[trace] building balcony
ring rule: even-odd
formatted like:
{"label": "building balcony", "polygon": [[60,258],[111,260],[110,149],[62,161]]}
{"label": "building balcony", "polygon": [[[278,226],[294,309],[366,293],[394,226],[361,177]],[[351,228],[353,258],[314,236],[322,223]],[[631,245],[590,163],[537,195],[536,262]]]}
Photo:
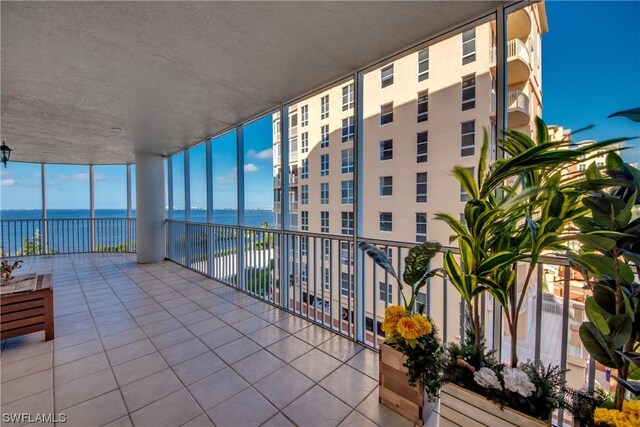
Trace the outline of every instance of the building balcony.
{"label": "building balcony", "polygon": [[[511,39],[507,45],[507,50],[508,84],[510,85],[527,81],[531,73],[531,69],[529,52],[526,44],[519,39]],[[494,45],[490,51],[490,63],[495,75],[495,70],[497,59],[497,53],[496,48]]]}
{"label": "building balcony", "polygon": [[296,174],[289,174],[289,184],[292,185],[298,185],[299,179],[298,175]]}
{"label": "building balcony", "polygon": [[[508,124],[509,128],[517,128],[528,125],[531,120],[529,105],[529,98],[523,91],[518,90],[508,92],[507,106],[508,114]],[[493,117],[496,113],[496,100],[495,95],[492,95],[491,100],[491,111]]]}

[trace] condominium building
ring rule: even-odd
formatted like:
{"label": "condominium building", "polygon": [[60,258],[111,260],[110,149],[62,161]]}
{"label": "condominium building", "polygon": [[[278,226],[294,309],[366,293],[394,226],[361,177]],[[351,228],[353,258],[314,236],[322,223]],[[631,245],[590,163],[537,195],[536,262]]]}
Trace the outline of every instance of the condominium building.
{"label": "condominium building", "polygon": [[[457,164],[473,170],[478,161],[485,131],[491,143],[490,156],[496,158],[496,21],[488,21],[456,34],[419,47],[372,68],[362,78],[362,123],[355,124],[355,80],[345,80],[290,105],[287,114],[289,179],[288,228],[296,231],[344,236],[344,241],[322,240],[322,257],[326,258],[327,266],[323,272],[317,272],[327,293],[331,283],[340,283],[340,290],[324,296],[333,300],[342,295],[343,318],[349,318],[347,309],[352,290],[353,257],[348,239],[354,232],[354,129],[357,124],[361,132],[362,182],[358,199],[363,213],[362,238],[414,243],[435,240],[447,245],[451,232],[446,225],[433,217],[436,212],[446,212],[457,217],[462,213],[467,196],[450,171]],[[531,135],[534,131],[534,119],[542,112],[541,35],[548,31],[544,3],[537,3],[510,14],[507,19],[508,39],[506,56],[508,93],[507,105],[508,127]],[[305,261],[310,249],[308,238],[300,237],[301,257],[290,247],[289,276],[303,287],[312,285],[314,272],[309,272]],[[280,114],[273,115],[275,213],[278,225],[282,219],[280,208],[282,181]],[[380,320],[385,304],[398,303],[397,285],[383,277],[376,286],[375,297],[382,308],[374,308],[373,297],[367,304],[368,321],[371,327],[373,317]],[[340,253],[340,270],[331,268],[331,254]],[[407,254],[389,247],[389,255],[398,260]],[[448,312],[454,318],[459,315],[458,309]]]}

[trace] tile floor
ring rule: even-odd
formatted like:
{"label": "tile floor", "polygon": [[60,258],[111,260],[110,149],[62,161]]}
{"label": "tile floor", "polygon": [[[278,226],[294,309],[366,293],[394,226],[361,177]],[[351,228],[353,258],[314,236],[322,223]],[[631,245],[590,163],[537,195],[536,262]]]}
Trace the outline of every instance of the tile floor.
{"label": "tile floor", "polygon": [[[21,272],[53,272],[56,340],[45,342],[43,332],[3,341],[0,359],[2,415],[29,413],[34,420],[37,414],[65,414],[67,426],[293,426],[410,426],[410,422],[380,405],[377,399],[377,353],[324,329],[171,262],[138,266],[131,254],[81,254],[32,257],[26,258]],[[436,413],[428,420],[427,426],[439,426]]]}

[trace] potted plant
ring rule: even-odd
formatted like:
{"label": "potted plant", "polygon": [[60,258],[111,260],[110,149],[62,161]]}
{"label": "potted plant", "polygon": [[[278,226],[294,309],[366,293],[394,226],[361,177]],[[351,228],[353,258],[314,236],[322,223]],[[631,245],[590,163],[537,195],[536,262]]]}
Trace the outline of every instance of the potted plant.
{"label": "potted plant", "polygon": [[[421,426],[432,410],[441,386],[441,369],[444,352],[436,329],[431,320],[421,312],[422,308],[417,309],[416,299],[419,291],[427,285],[428,279],[439,273],[440,269],[429,270],[430,261],[439,251],[441,247],[440,243],[427,242],[411,249],[405,259],[405,269],[401,280],[395,271],[386,253],[373,245],[363,242],[358,246],[397,281],[402,298],[402,305],[391,305],[386,308],[382,330],[385,334],[385,342],[380,346],[379,361],[379,402]],[[411,290],[411,295],[408,301],[404,293],[405,286]]]}
{"label": "potted plant", "polygon": [[[567,173],[569,168],[620,140],[588,144],[576,149],[570,147],[570,141],[549,141],[546,125],[539,117],[536,121],[536,140],[518,131],[507,131],[499,145],[508,156],[487,167],[488,138],[486,130],[475,178],[467,168],[456,166],[453,172],[470,198],[464,208],[464,222],[444,213],[438,213],[435,217],[446,222],[454,233],[450,240],[457,242],[459,250],[457,257],[451,249],[445,253],[443,265],[450,281],[461,295],[466,305],[469,331],[462,345],[450,347],[445,379],[464,388],[474,390],[483,396],[547,423],[553,410],[563,403],[557,397],[561,393],[562,376],[557,367],[544,367],[539,364],[518,364],[518,326],[522,308],[540,257],[545,251],[566,251],[564,233],[568,225],[585,214],[586,208],[579,202],[587,186],[581,172]],[[510,364],[503,365],[491,359],[485,350],[480,321],[480,296],[488,291],[503,309],[510,340]],[[526,263],[526,274],[522,283],[518,283],[515,268],[518,263]],[[443,389],[442,406],[455,412],[455,402],[449,408],[444,397],[462,393]],[[514,378],[525,387],[514,392],[509,385]],[[517,425],[532,425],[533,419],[522,418]],[[491,414],[499,419],[501,411]],[[540,401],[549,403],[540,407]]]}

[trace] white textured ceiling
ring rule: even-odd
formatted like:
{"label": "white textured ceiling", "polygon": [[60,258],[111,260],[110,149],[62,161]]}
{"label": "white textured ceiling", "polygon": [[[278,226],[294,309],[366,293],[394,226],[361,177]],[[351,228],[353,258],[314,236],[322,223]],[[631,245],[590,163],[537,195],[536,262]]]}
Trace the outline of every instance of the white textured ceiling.
{"label": "white textured ceiling", "polygon": [[135,151],[169,154],[362,67],[399,50],[494,9],[499,1],[447,2],[15,2],[1,1],[1,138],[16,151],[11,154],[14,160],[56,163],[133,163]]}

